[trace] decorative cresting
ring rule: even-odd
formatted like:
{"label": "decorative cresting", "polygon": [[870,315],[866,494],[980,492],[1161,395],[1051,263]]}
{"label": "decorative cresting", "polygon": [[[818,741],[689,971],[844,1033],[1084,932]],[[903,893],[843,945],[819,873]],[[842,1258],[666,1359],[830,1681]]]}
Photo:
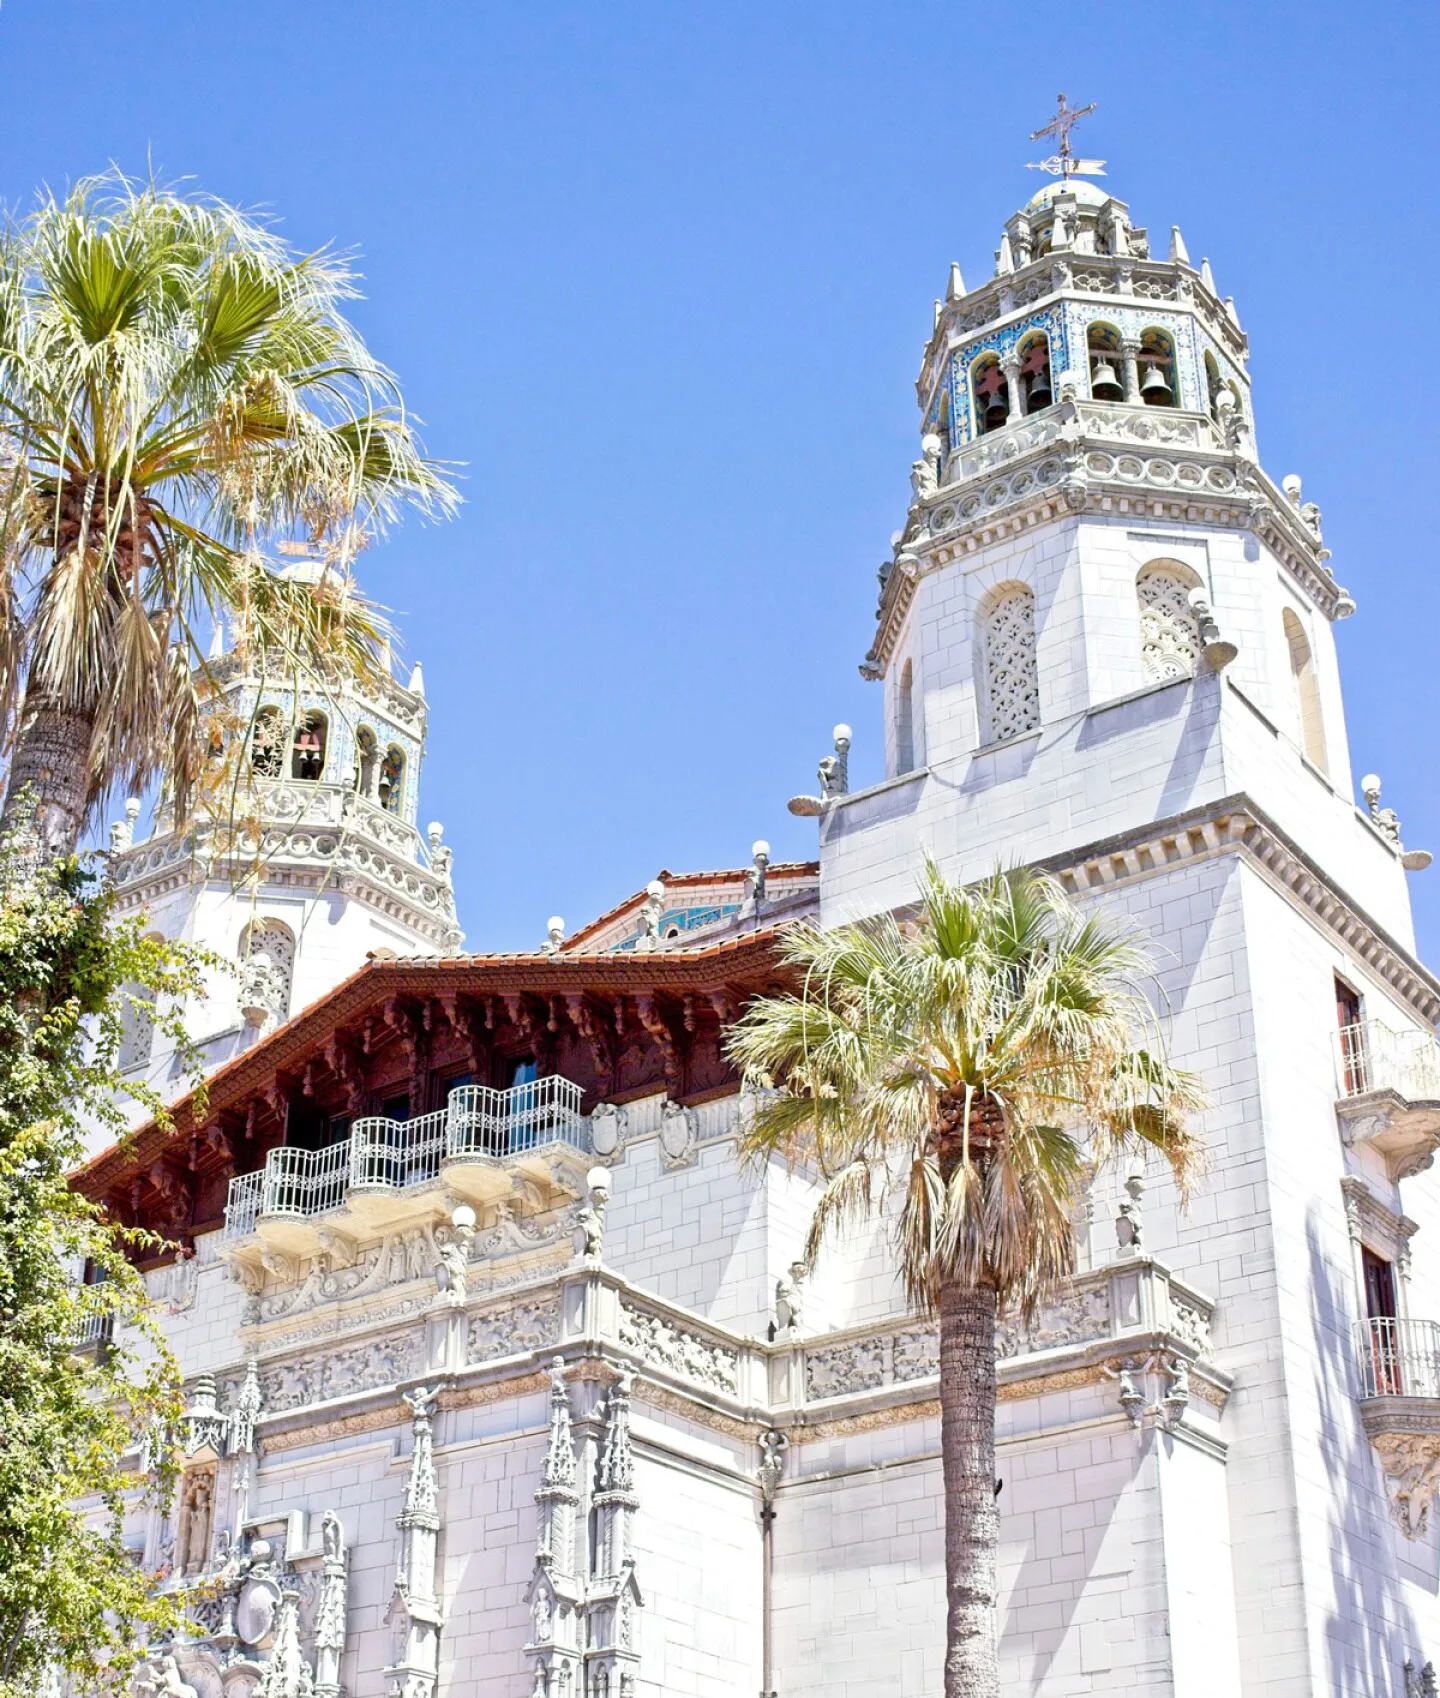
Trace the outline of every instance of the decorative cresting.
{"label": "decorative cresting", "polygon": [[1002,590],[983,615],[986,704],[986,742],[1001,742],[1038,727],[1040,718],[1033,592],[1027,586],[1015,585]]}
{"label": "decorative cresting", "polygon": [[1189,584],[1178,570],[1159,564],[1145,567],[1136,581],[1140,612],[1142,665],[1146,682],[1161,682],[1195,675],[1201,651],[1200,629],[1189,599]]}
{"label": "decorative cresting", "polygon": [[433,1453],[432,1418],[439,1385],[403,1393],[412,1415],[413,1446],[404,1506],[396,1520],[401,1546],[394,1591],[387,1616],[393,1634],[394,1661],[384,1671],[392,1698],[434,1698],[437,1683],[439,1637],[443,1619],[436,1591],[436,1556],[440,1520]]}
{"label": "decorative cresting", "polygon": [[614,1384],[606,1401],[606,1430],[593,1501],[595,1535],[587,1602],[586,1692],[593,1698],[634,1698],[639,1669],[637,1613],[643,1602],[635,1571],[633,1520],[638,1509],[630,1435],[630,1376],[624,1373]]}
{"label": "decorative cresting", "polygon": [[555,1357],[551,1370],[549,1437],[535,1500],[539,1511],[535,1571],[526,1597],[532,1612],[532,1636],[525,1649],[534,1661],[533,1698],[579,1698],[584,1589],[576,1559],[576,1528],[578,1499],[578,1469],[563,1358]]}

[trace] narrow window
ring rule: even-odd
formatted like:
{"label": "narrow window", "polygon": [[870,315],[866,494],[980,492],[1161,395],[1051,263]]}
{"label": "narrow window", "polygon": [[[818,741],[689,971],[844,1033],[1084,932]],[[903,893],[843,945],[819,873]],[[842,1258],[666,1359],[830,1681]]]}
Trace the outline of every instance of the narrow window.
{"label": "narrow window", "polygon": [[270,779],[279,778],[282,774],[284,754],[284,742],[279,709],[271,704],[259,709],[254,722],[251,741],[251,767],[257,777]]}
{"label": "narrow window", "polygon": [[1341,1061],[1343,1092],[1348,1097],[1362,1094],[1369,1089],[1369,1070],[1359,994],[1337,976],[1334,981]]}
{"label": "narrow window", "polygon": [[1309,762],[1322,772],[1328,771],[1318,684],[1310,643],[1299,618],[1292,609],[1286,607],[1283,611],[1283,623],[1288,649],[1294,687],[1301,748]]}
{"label": "narrow window", "polygon": [[324,715],[313,711],[304,714],[296,728],[292,746],[291,775],[293,779],[308,782],[318,782],[322,777],[325,761],[327,723]]}
{"label": "narrow window", "polygon": [[1112,404],[1123,400],[1124,390],[1121,378],[1121,349],[1119,331],[1113,326],[1096,322],[1088,327],[1087,336],[1091,399]]}
{"label": "narrow window", "polygon": [[1140,375],[1140,398],[1147,406],[1178,407],[1177,376],[1174,342],[1166,332],[1156,329],[1149,329],[1142,332],[1138,357]]}
{"label": "narrow window", "polygon": [[1008,421],[1010,404],[1008,383],[997,357],[991,353],[980,358],[972,369],[973,402],[977,434],[983,434],[1003,428]]}
{"label": "narrow window", "polygon": [[377,799],[384,810],[396,815],[402,812],[404,784],[405,756],[398,747],[390,746],[380,767],[377,791]]}
{"label": "narrow window", "polygon": [[983,644],[986,708],[986,742],[1000,742],[1035,728],[1040,721],[1033,592],[1022,584],[1002,588],[983,617]]}
{"label": "narrow window", "polygon": [[1398,1314],[1393,1263],[1381,1257],[1366,1247],[1362,1247],[1362,1262],[1365,1284],[1366,1314],[1372,1320],[1394,1320]]}
{"label": "narrow window", "polygon": [[1042,333],[1037,333],[1021,342],[1019,350],[1021,358],[1020,371],[1024,408],[1027,415],[1043,411],[1052,404],[1053,399],[1050,356],[1048,338]]}
{"label": "narrow window", "polygon": [[903,665],[897,694],[896,711],[896,774],[900,775],[912,771],[915,765],[913,723],[913,674],[911,661],[907,659]]}
{"label": "narrow window", "polygon": [[538,1078],[537,1062],[529,1055],[511,1059],[507,1066],[507,1085],[512,1087],[532,1083]]}
{"label": "narrow window", "polygon": [[1177,568],[1161,562],[1144,567],[1137,578],[1137,594],[1139,603],[1143,673],[1147,683],[1194,676],[1202,648],[1197,620],[1189,601],[1189,582]]}

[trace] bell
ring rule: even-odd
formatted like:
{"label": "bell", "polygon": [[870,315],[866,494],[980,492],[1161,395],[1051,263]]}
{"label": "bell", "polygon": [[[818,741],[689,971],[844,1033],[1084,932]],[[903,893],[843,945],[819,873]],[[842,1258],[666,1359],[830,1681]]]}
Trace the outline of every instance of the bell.
{"label": "bell", "polygon": [[1160,365],[1151,364],[1141,384],[1141,397],[1146,404],[1167,406],[1173,403],[1173,392]]}
{"label": "bell", "polygon": [[1032,414],[1048,408],[1052,403],[1053,399],[1048,368],[1034,376],[1031,380],[1027,402],[1027,411]]}
{"label": "bell", "polygon": [[998,397],[992,397],[987,405],[984,416],[984,428],[986,432],[1003,428],[1008,421],[1008,409],[1004,401]]}
{"label": "bell", "polygon": [[1091,395],[1093,399],[1107,402],[1123,400],[1123,391],[1113,366],[1105,359],[1101,359],[1093,368],[1091,380]]}

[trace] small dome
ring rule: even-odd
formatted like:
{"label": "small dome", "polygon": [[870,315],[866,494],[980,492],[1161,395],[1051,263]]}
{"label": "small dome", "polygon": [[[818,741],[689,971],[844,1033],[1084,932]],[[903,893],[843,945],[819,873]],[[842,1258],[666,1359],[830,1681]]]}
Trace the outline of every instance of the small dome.
{"label": "small dome", "polygon": [[1026,203],[1025,211],[1034,211],[1052,205],[1055,197],[1063,193],[1072,194],[1079,204],[1098,207],[1113,198],[1108,190],[1085,178],[1073,177],[1066,182],[1056,180],[1046,184]]}

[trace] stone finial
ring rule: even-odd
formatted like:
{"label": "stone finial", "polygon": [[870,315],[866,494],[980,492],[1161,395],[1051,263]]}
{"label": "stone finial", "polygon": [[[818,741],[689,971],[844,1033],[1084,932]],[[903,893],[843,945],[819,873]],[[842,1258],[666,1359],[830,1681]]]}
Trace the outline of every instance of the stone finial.
{"label": "stone finial", "polygon": [[378,667],[385,676],[393,676],[393,652],[391,640],[388,636],[381,636],[379,643],[377,658]]}
{"label": "stone finial", "polygon": [[946,296],[947,302],[957,301],[965,295],[966,289],[958,262],[952,262],[950,268]]}
{"label": "stone finial", "polygon": [[546,920],[547,940],[543,948],[545,953],[550,954],[558,953],[563,942],[566,929],[565,922],[562,916],[552,915]]}
{"label": "stone finial", "polygon": [[407,686],[408,691],[423,698],[425,693],[423,672],[421,663],[417,660],[412,669]]}
{"label": "stone finial", "polygon": [[1291,473],[1282,478],[1282,491],[1288,503],[1298,511],[1300,509],[1303,484],[1300,475]]}
{"label": "stone finial", "polygon": [[942,314],[943,309],[941,300],[937,298],[933,301],[932,332],[938,327]]}
{"label": "stone finial", "polygon": [[1170,262],[1190,265],[1191,261],[1179,225],[1174,225],[1171,230],[1169,257]]}
{"label": "stone finial", "polygon": [[217,616],[212,632],[207,654],[207,658],[212,660],[220,658],[224,652],[225,646],[225,631],[222,619]]}
{"label": "stone finial", "polygon": [[766,900],[766,882],[770,856],[770,844],[764,840],[756,840],[752,845],[752,867],[746,872],[747,895],[757,906]]}
{"label": "stone finial", "polygon": [[1202,258],[1200,277],[1202,285],[1213,295],[1218,296],[1214,276],[1208,258]]}
{"label": "stone finial", "polygon": [[1014,266],[1013,254],[1009,235],[1007,233],[1002,236],[1001,244],[996,253],[995,276],[1013,274]]}
{"label": "stone finial", "polygon": [[1226,296],[1224,303],[1225,311],[1237,331],[1241,330],[1240,321],[1233,296]]}

